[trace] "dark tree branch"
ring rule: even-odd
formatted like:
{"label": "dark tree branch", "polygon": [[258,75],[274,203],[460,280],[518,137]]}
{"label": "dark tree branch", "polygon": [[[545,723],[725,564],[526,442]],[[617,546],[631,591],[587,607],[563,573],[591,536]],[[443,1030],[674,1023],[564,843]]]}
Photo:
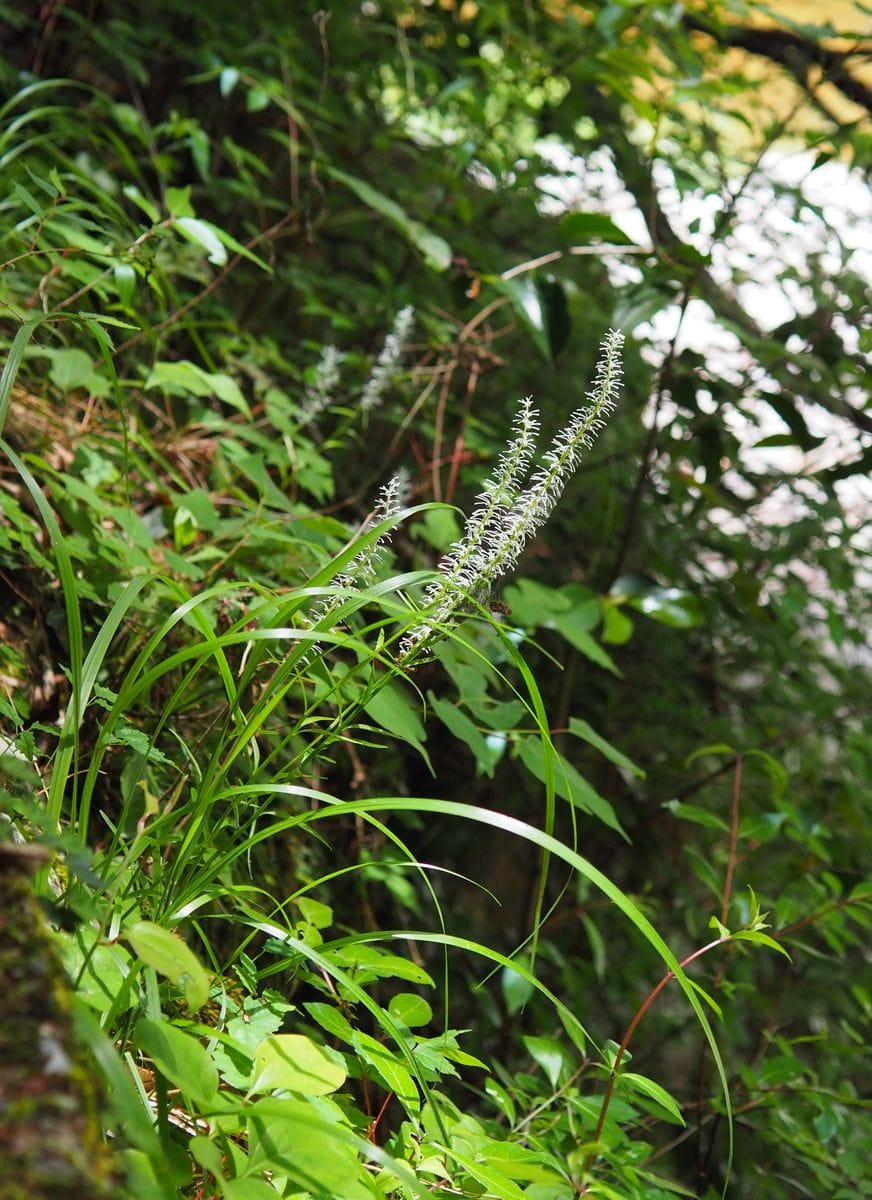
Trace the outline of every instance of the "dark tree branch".
{"label": "dark tree branch", "polygon": [[763,28],[752,28],[727,25],[715,26],[694,16],[686,16],[684,24],[689,31],[704,33],[714,39],[720,46],[739,48],[778,64],[791,73],[807,92],[811,87],[810,73],[812,67],[819,67],[826,80],[838,88],[846,98],[872,113],[872,90],[849,70],[848,61],[861,55],[872,58],[872,46],[842,50],[828,48],[809,38],[777,27]]}

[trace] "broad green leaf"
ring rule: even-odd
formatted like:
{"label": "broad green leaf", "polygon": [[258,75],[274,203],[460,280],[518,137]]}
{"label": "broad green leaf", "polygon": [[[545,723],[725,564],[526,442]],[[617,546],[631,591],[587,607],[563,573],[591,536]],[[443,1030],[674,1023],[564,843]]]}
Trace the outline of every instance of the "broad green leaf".
{"label": "broad green leaf", "polygon": [[602,638],[605,643],[612,645],[623,645],[632,637],[634,630],[633,622],[622,610],[617,604],[610,602],[604,602],[603,609],[603,629]]}
{"label": "broad green leaf", "polygon": [[610,595],[654,620],[674,628],[687,629],[703,624],[704,616],[700,600],[695,594],[676,587],[664,587],[642,575],[623,575],[615,581],[610,590]]}
{"label": "broad green leaf", "polygon": [[82,388],[95,395],[105,397],[111,395],[111,384],[108,378],[95,369],[91,355],[78,348],[53,348],[43,352],[52,360],[48,376],[57,388],[66,393]]}
{"label": "broad green leaf", "polygon": [[495,762],[494,754],[485,737],[473,722],[463,711],[447,701],[434,695],[432,691],[427,693],[429,706],[454,736],[468,746],[474,755],[477,767],[490,777],[493,777]]}
{"label": "broad green leaf", "polygon": [[410,1028],[426,1025],[432,1020],[433,1014],[430,1004],[423,998],[413,993],[399,993],[391,998],[388,1008],[392,1016]]}
{"label": "broad green leaf", "polygon": [[346,1132],[338,1115],[326,1116],[313,1102],[290,1098],[271,1098],[257,1101],[246,1110],[249,1139],[249,1173],[267,1170],[286,1175],[302,1190],[318,1197],[347,1197],[351,1200],[372,1200],[372,1192],[359,1186],[360,1165],[356,1151],[342,1135]]}
{"label": "broad green leaf", "polygon": [[229,96],[236,86],[239,80],[239,72],[235,67],[227,66],[222,69],[219,76],[219,90],[222,97],[225,98]]}
{"label": "broad green leaf", "polygon": [[207,1002],[209,990],[209,977],[194,954],[176,933],[148,921],[138,921],[123,930],[122,937],[128,941],[139,958],[184,991],[186,1001],[190,1009],[197,1010]]}
{"label": "broad green leaf", "polygon": [[545,626],[550,628],[555,615],[564,613],[571,608],[573,600],[559,588],[554,588],[534,580],[520,577],[505,589],[505,599],[511,610],[511,618],[513,622],[526,628],[533,629]]}
{"label": "broad green leaf", "polygon": [[223,1200],[275,1200],[277,1194],[275,1188],[263,1180],[250,1177],[244,1177],[225,1181],[223,1187]]}
{"label": "broad green leaf", "polygon": [[295,901],[305,921],[319,929],[329,928],[333,923],[333,909],[325,903],[306,897],[300,897]]}
{"label": "broad green leaf", "polygon": [[561,1183],[563,1177],[554,1170],[543,1165],[543,1154],[515,1142],[483,1139],[476,1146],[476,1157],[488,1167],[498,1171],[500,1175],[513,1180],[534,1183]]}
{"label": "broad green leaf", "polygon": [[130,971],[131,959],[125,948],[119,944],[100,944],[96,930],[81,924],[74,934],[60,933],[56,935],[60,947],[62,960],[68,976],[76,982],[76,993],[89,1007],[103,1013],[113,1009],[116,1013],[127,1010],[134,1003],[135,997],[128,993],[127,1000],[123,1000],[124,982]]}
{"label": "broad green leaf", "polygon": [[586,619],[582,613],[574,612],[562,613],[555,617],[548,625],[556,630],[577,650],[592,662],[620,678],[621,672],[612,658],[602,646],[584,627]]}
{"label": "broad green leaf", "polygon": [[523,1036],[523,1044],[532,1058],[542,1069],[551,1086],[556,1087],[562,1070],[566,1064],[566,1058],[565,1053],[559,1042],[553,1038],[541,1036]]}
{"label": "broad green leaf", "polygon": [[541,295],[533,277],[523,276],[519,278],[503,279],[494,279],[494,286],[510,298],[513,308],[531,335],[534,344],[546,360],[551,361],[551,350],[546,325],[546,315]]}
{"label": "broad green leaf", "polygon": [[468,1155],[459,1153],[452,1145],[449,1149],[450,1156],[478,1183],[484,1186],[486,1191],[502,1200],[525,1200],[524,1194],[514,1181],[499,1170],[477,1161]]}
{"label": "broad green leaf", "polygon": [[338,1089],[345,1081],[348,1073],[336,1060],[307,1036],[296,1034],[274,1034],[258,1046],[255,1056],[255,1079],[248,1094],[281,1089],[312,1095],[325,1095]]}
{"label": "broad green leaf", "polygon": [[120,302],[126,306],[130,305],[134,297],[137,278],[135,268],[128,263],[118,262],[113,269],[113,277]]}
{"label": "broad green leaf", "polygon": [[364,705],[364,711],[379,725],[393,735],[413,746],[429,765],[429,759],[425,747],[426,733],[418,712],[418,706],[409,692],[396,682],[391,682],[379,689]]}
{"label": "broad green leaf", "polygon": [[159,390],[171,395],[206,397],[215,396],[232,407],[250,416],[250,409],[238,385],[229,375],[222,373],[210,373],[188,360],[176,362],[158,361],[153,366],[144,384],[144,388]]}
{"label": "broad green leaf", "polygon": [[535,985],[532,980],[505,966],[500,973],[500,981],[501,989],[509,1016],[514,1016],[521,1011],[532,997],[535,991]]}
{"label": "broad green leaf", "polygon": [[202,1106],[208,1105],[216,1095],[218,1088],[218,1073],[212,1059],[196,1037],[166,1022],[142,1018],[137,1022],[135,1034],[136,1044],[154,1063],[165,1077],[175,1086]]}

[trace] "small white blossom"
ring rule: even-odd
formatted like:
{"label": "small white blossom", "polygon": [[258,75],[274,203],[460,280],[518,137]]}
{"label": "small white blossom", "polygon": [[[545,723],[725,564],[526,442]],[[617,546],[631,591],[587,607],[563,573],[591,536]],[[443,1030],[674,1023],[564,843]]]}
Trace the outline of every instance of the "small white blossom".
{"label": "small white blossom", "polygon": [[414,308],[408,304],[397,313],[392,330],[388,335],[360,398],[360,408],[365,414],[382,405],[384,394],[399,371],[400,360],[405,350],[414,321]]}
{"label": "small white blossom", "polygon": [[[383,557],[391,535],[390,530],[384,530],[347,563],[330,581],[330,588],[347,590],[370,584],[375,579],[377,565]],[[361,534],[398,513],[405,502],[409,487],[409,480],[406,471],[399,471],[381,490],[373,514],[361,530]],[[329,628],[329,618],[340,608],[344,598],[341,593],[319,600],[307,621],[308,628],[324,627]]]}
{"label": "small white blossom", "polygon": [[427,589],[421,619],[400,642],[398,661],[408,661],[418,649],[440,636],[467,598],[486,599],[496,579],[515,566],[528,540],[547,520],[582,457],[615,408],[622,376],[621,351],[624,339],[622,333],[610,330],[603,342],[592,387],[586,397],[589,404],[575,411],[555,439],[523,491],[519,485],[528,467],[538,431],[538,420],[528,398],[523,401],[514,425],[514,435],[474,507],[462,538],[449,549],[439,566],[439,576]]}
{"label": "small white blossom", "polygon": [[304,426],[310,424],[333,403],[333,399],[340,380],[339,367],[343,357],[334,345],[325,345],[322,350],[321,356],[315,369],[311,385],[307,387],[305,399],[299,410],[298,417],[299,425]]}

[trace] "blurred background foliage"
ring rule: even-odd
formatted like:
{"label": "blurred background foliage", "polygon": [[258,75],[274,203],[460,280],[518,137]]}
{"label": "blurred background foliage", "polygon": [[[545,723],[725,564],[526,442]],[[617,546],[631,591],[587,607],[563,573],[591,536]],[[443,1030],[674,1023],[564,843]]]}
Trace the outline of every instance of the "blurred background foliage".
{"label": "blurred background foliage", "polygon": [[[731,954],[702,968],[725,1010],[721,1039],[737,1118],[733,1196],[871,1195],[868,1046],[870,1017],[869,482],[872,448],[868,377],[872,138],[872,30],[863,5],[700,3],[502,0],[415,2],[112,5],[98,0],[51,0],[40,6],[0,5],[1,333],[8,359],[5,438],[33,473],[61,528],[79,593],[85,639],[94,638],[124,579],[154,577],[129,612],[100,681],[107,707],[136,654],[178,596],[238,583],[215,621],[242,622],[254,598],[305,585],[370,512],[378,485],[401,466],[411,473],[410,501],[469,506],[506,438],[519,396],[533,394],[549,436],[581,400],[607,328],[626,332],[625,390],[620,409],[498,601],[537,679],[574,803],[558,809],[557,827],[642,906],[680,958],[709,940],[709,918],[745,923],[750,884],[791,957]],[[482,665],[451,643],[417,673],[408,685],[303,780],[343,797],[415,794],[487,806],[541,825],[541,765],[525,713]],[[55,565],[32,495],[5,461],[0,486],[1,670],[9,805],[42,784],[69,697],[69,635]],[[657,965],[603,898],[552,868],[535,968],[599,1039],[617,1039],[657,978]],[[419,859],[455,868],[494,894],[441,877],[434,882],[450,925],[510,955],[535,921],[540,869],[528,844],[410,815],[394,820]],[[666,996],[647,1014],[633,1066],[657,1078],[684,1107],[687,1130],[647,1133],[644,1162],[663,1156],[687,1195],[717,1195],[726,1175],[726,1132],[711,1071],[683,1003]],[[181,744],[204,756],[221,715],[222,688],[206,677],[194,681],[156,736],[172,680],[143,693],[115,733],[96,784],[90,846],[105,843],[134,788],[165,799]],[[262,885],[275,893],[334,864],[371,863],[322,891],[348,930],[415,927],[424,903],[411,872],[396,867],[393,843],[349,818],[328,848],[275,841],[258,849]],[[473,1053],[497,1060],[505,1085],[531,1061],[519,1035],[556,1036],[554,1013],[468,961],[456,964],[451,1023],[471,1028]],[[432,567],[460,529],[453,509],[432,509],[394,535],[392,570]],[[414,306],[414,331],[377,404],[362,413],[358,400],[398,311]],[[312,421],[302,418],[326,346],[338,350],[339,381]],[[189,631],[180,623],[166,649],[179,650]]]}

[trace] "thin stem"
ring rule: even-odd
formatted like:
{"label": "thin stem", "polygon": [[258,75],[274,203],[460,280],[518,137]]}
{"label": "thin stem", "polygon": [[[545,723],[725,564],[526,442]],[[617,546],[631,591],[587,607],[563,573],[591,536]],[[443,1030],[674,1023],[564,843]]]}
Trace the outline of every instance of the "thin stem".
{"label": "thin stem", "polygon": [[736,758],[731,808],[731,821],[729,851],[722,904],[721,923],[726,926],[727,922],[736,857],[739,816],[739,810],[742,776],[742,768],[743,760],[741,754]]}
{"label": "thin stem", "polygon": [[[626,1031],[615,1056],[592,1141],[597,1144],[601,1136],[608,1110],[619,1074],[620,1065],[632,1037],[640,1022],[659,994],[676,975],[670,969],[649,993],[636,1013]],[[679,965],[683,969],[693,961],[728,941],[728,937],[722,936],[698,949],[681,961]],[[584,1163],[583,1171],[585,1175],[591,1168],[596,1152],[591,1149]]]}

